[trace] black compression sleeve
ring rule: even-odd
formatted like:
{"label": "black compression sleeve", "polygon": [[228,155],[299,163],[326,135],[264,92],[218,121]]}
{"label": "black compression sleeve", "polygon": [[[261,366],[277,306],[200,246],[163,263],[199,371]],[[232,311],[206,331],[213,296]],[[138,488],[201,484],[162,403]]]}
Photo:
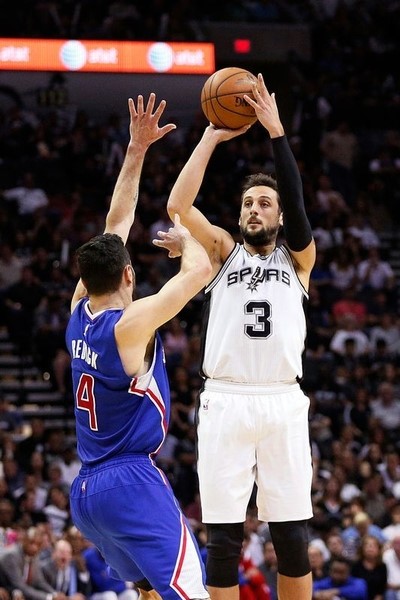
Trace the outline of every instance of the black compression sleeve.
{"label": "black compression sleeve", "polygon": [[306,214],[304,204],[302,183],[298,167],[286,136],[271,139],[275,163],[275,170],[279,193],[283,211],[283,225],[286,242],[289,248],[294,251],[302,251],[309,245],[312,239],[312,229]]}

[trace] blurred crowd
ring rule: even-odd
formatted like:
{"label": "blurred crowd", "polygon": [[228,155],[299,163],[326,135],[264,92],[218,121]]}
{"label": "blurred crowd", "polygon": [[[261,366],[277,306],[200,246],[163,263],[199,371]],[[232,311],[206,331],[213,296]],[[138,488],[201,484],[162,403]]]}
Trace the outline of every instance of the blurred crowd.
{"label": "blurred crowd", "polygon": [[[311,277],[304,385],[311,400],[310,431],[314,462],[313,501],[310,553],[316,585],[315,598],[325,598],[323,591],[354,585],[352,599],[389,600],[400,598],[400,334],[398,278],[384,239],[397,234],[399,223],[400,166],[399,3],[366,1],[287,2],[276,0],[221,2],[121,2],[18,2],[0,20],[0,35],[137,39],[192,39],[199,30],[189,24],[212,19],[310,23],[314,56],[310,64],[288,55],[289,77],[286,90],[295,106],[286,129],[302,175],[306,206],[317,244],[317,262]],[[0,328],[12,342],[19,357],[32,356],[39,371],[71,406],[69,360],[64,341],[70,298],[77,276],[73,258],[75,249],[100,231],[128,140],[127,115],[111,114],[96,122],[83,108],[71,111],[68,106],[27,108],[18,99],[4,110],[0,101]],[[0,600],[17,590],[29,600],[48,600],[57,594],[88,596],[106,591],[135,597],[136,591],[124,583],[116,591],[95,586],[85,544],[69,519],[68,489],[80,465],[67,431],[45,428],[42,418],[31,419],[27,436],[21,406],[11,406],[5,392],[0,395]],[[203,547],[204,537],[197,484],[194,416],[199,386],[200,335],[202,294],[197,295],[179,315],[162,328],[172,393],[171,426],[158,458]],[[176,263],[151,244],[157,230],[170,226],[165,209],[169,191],[206,124],[200,113],[186,129],[179,128],[149,149],[143,171],[137,215],[128,243],[136,273],[138,297],[155,292],[176,270]],[[271,144],[257,123],[244,135],[219,146],[212,159],[197,202],[210,219],[239,236],[240,185],[245,174],[274,170]],[[261,569],[271,599],[276,599],[276,559],[267,529],[256,522],[253,497],[249,505],[242,569],[243,600],[249,598]],[[18,539],[18,552],[34,556],[40,563],[40,596],[27,589],[28,569],[22,569],[20,581],[4,578]],[[72,559],[77,576],[71,588],[41,573],[49,561],[60,561],[60,555]],[[52,576],[58,569],[46,567]]]}

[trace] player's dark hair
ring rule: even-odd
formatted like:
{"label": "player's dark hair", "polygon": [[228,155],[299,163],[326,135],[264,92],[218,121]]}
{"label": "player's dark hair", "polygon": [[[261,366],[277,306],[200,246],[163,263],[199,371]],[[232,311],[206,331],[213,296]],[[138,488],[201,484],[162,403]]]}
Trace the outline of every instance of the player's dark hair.
{"label": "player's dark hair", "polygon": [[249,175],[245,177],[241,192],[241,198],[243,201],[243,198],[248,189],[255,186],[265,186],[269,187],[277,192],[279,205],[281,209],[281,206],[277,182],[275,178],[269,174],[261,173],[255,173]]}
{"label": "player's dark hair", "polygon": [[124,269],[126,265],[131,264],[130,256],[120,236],[116,234],[105,233],[97,236],[88,241],[79,248],[76,253],[77,262],[80,276],[89,294],[99,295],[116,291],[120,284]]}

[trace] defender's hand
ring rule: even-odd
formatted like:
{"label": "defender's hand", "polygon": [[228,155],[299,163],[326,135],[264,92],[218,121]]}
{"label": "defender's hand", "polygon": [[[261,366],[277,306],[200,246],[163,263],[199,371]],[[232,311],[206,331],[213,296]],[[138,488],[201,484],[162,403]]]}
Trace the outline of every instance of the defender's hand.
{"label": "defender's hand", "polygon": [[168,256],[171,258],[181,257],[183,245],[185,240],[191,237],[189,230],[181,224],[179,215],[176,212],[174,220],[174,226],[169,228],[168,232],[160,231],[156,232],[160,239],[154,239],[153,244],[158,247],[164,248],[169,251]]}
{"label": "defender's hand", "polygon": [[154,142],[161,138],[172,130],[176,129],[176,125],[171,123],[159,128],[159,121],[163,113],[166,106],[166,101],[162,100],[156,109],[154,110],[156,96],[151,92],[145,109],[143,95],[139,95],[135,104],[132,98],[129,98],[128,103],[130,114],[130,144],[138,144],[146,149]]}

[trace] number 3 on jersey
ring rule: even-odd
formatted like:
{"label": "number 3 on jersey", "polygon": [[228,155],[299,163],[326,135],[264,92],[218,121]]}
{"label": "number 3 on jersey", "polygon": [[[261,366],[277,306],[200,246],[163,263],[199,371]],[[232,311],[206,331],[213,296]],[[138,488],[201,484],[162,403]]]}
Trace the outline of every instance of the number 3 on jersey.
{"label": "number 3 on jersey", "polygon": [[94,391],[94,378],[90,375],[83,373],[80,378],[77,388],[76,395],[76,405],[78,409],[86,411],[89,413],[89,425],[91,430],[98,431],[95,396]]}
{"label": "number 3 on jersey", "polygon": [[255,325],[245,324],[245,332],[248,337],[253,338],[261,338],[265,339],[271,335],[271,306],[269,302],[265,301],[249,301],[244,308],[246,315],[255,315]]}

